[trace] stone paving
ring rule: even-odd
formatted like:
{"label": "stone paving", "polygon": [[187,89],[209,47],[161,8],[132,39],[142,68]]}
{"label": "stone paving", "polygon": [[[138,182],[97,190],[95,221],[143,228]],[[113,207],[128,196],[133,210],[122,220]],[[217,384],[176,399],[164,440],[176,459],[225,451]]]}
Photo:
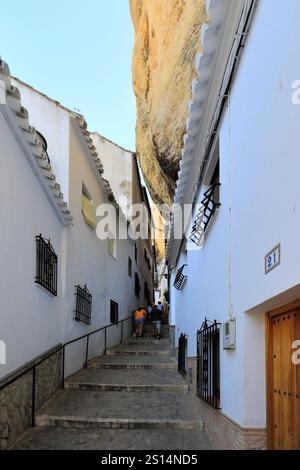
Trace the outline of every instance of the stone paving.
{"label": "stone paving", "polygon": [[211,448],[200,418],[200,402],[189,390],[188,384],[177,371],[177,363],[175,357],[171,355],[166,326],[163,330],[164,338],[159,341],[151,339],[151,329],[147,326],[144,338],[129,338],[126,343],[110,350],[107,355],[90,361],[87,367],[66,380],[65,390],[60,390],[41,408],[36,417],[37,427],[26,432],[13,447],[17,449],[84,449],[111,450],[115,449],[178,450],[207,449]]}

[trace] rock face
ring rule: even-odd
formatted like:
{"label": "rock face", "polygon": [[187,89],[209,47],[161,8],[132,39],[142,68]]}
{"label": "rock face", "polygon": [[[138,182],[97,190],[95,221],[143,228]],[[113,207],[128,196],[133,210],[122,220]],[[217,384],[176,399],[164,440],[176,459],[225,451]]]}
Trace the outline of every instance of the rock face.
{"label": "rock face", "polygon": [[196,74],[194,64],[195,55],[200,49],[200,30],[202,23],[207,20],[205,9],[205,0],[130,0],[131,15],[135,31],[135,42],[133,58],[133,85],[137,103],[137,124],[136,129],[137,149],[144,175],[155,203],[171,203],[173,196],[181,155],[182,141],[185,130],[185,124],[188,113],[187,106],[191,96],[191,85],[192,79]]}

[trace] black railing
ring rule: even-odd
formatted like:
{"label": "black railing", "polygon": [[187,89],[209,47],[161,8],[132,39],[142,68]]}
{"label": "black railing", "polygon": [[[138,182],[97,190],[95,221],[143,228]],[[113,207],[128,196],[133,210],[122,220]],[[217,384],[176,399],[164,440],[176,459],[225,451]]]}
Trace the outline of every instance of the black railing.
{"label": "black railing", "polygon": [[178,371],[184,376],[186,376],[187,372],[186,362],[187,346],[187,337],[186,335],[182,333],[179,338],[178,345]]}
{"label": "black railing", "polygon": [[92,301],[92,296],[86,285],[82,287],[78,285],[75,286],[76,292],[75,291],[76,301],[76,306],[74,311],[75,315],[75,320],[79,321],[88,325],[91,324]]}
{"label": "black railing", "polygon": [[57,272],[58,258],[51,244],[50,239],[48,240],[44,239],[41,234],[38,236],[36,236],[36,272],[35,283],[40,285],[48,291],[55,296],[57,296]]}
{"label": "black railing", "polygon": [[181,268],[179,268],[176,274],[175,279],[173,285],[177,290],[181,290],[185,281],[185,280],[187,277],[187,276],[183,274],[184,267],[188,265],[184,264]]}
{"label": "black railing", "polygon": [[197,395],[203,400],[215,408],[219,410],[220,402],[220,324],[215,321],[209,325],[206,318],[203,324],[202,323],[201,329],[197,331]]}
{"label": "black railing", "polygon": [[221,206],[219,202],[219,192],[221,184],[219,183],[215,183],[204,193],[204,197],[201,202],[201,206],[197,215],[194,223],[192,227],[192,231],[190,237],[191,241],[193,241],[198,246],[202,243],[204,234],[217,208]]}
{"label": "black railing", "polygon": [[[99,332],[104,331],[104,355],[107,351],[107,329],[117,325],[111,324],[110,324],[67,342],[65,344],[57,346],[35,362],[27,367],[22,368],[20,372],[15,374],[12,378],[4,381],[0,386],[0,392],[30,372],[32,373],[31,408],[31,426],[35,427],[36,397],[36,368],[43,363],[48,360],[54,355],[60,352],[62,353],[62,363],[61,384],[61,388],[64,389],[65,375],[65,364],[66,348],[70,345],[81,340],[86,339],[86,350],[84,367],[87,367],[89,358],[89,337]],[[132,321],[132,315],[118,322],[117,326],[121,324],[121,343],[123,343],[124,333],[124,323],[129,320]]]}

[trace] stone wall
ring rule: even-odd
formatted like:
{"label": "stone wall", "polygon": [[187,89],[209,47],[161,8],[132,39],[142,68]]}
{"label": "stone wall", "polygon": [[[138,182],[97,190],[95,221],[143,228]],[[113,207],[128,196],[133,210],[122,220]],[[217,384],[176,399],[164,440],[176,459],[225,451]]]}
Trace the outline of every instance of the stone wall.
{"label": "stone wall", "polygon": [[[32,370],[9,385],[0,392],[0,450],[4,450],[10,447],[22,434],[25,430],[31,426],[32,406]],[[36,411],[54,394],[61,384],[62,362],[62,356],[60,351],[57,351],[52,357],[46,360],[36,368],[36,402],[35,409]],[[0,387],[14,377],[13,374],[0,381]],[[28,363],[23,369],[28,368]],[[20,370],[15,373],[15,375],[19,374]],[[35,364],[36,360],[30,364]]]}

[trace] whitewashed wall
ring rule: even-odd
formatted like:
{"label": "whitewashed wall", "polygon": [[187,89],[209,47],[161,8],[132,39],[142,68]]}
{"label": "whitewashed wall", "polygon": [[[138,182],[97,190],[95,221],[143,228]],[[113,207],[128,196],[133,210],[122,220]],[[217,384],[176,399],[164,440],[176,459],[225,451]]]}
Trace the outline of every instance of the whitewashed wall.
{"label": "whitewashed wall", "polygon": [[[95,232],[85,222],[81,211],[82,183],[86,186],[92,197],[95,209],[101,203],[108,202],[106,192],[89,160],[89,156],[82,142],[79,128],[67,111],[31,88],[16,82],[21,92],[22,103],[28,110],[31,124],[41,131],[47,141],[52,168],[60,184],[59,175],[64,181],[64,193],[74,218],[71,227],[64,227],[56,216],[35,176],[1,115],[0,127],[1,155],[0,163],[1,175],[5,175],[1,187],[2,202],[0,206],[1,223],[0,246],[0,282],[3,304],[0,314],[0,340],[6,341],[7,353],[7,365],[0,365],[0,378],[59,343],[73,339],[110,323],[110,299],[119,303],[119,319],[126,318],[139,303],[134,294],[134,281],[128,274],[128,256],[134,254],[131,240],[117,241],[116,259],[109,254],[107,240],[99,240]],[[59,259],[58,297],[54,297],[35,285],[35,236],[40,233],[51,240]],[[74,320],[75,296],[75,285],[86,283],[93,296],[92,322],[89,327]],[[66,354],[66,376],[81,367],[85,358],[85,340],[68,347]],[[90,357],[101,353],[104,347],[104,333],[99,333],[90,340]],[[121,336],[121,327],[113,326],[107,333],[108,346],[119,343]],[[124,337],[130,333],[131,322],[124,324]]]}
{"label": "whitewashed wall", "polygon": [[104,137],[97,133],[93,133],[92,136],[94,144],[103,164],[104,170],[103,177],[109,181],[116,199],[119,203],[120,198],[126,198],[128,202],[120,205],[125,212],[132,203],[132,166],[133,156],[132,152],[126,150],[110,141]]}
{"label": "whitewashed wall", "polygon": [[[189,334],[189,355],[194,356],[196,352],[196,329],[200,327],[204,317],[222,322],[228,318],[231,303],[233,315],[237,318],[237,349],[233,351],[221,351],[221,411],[243,426],[264,427],[266,423],[265,400],[265,346],[264,315],[266,311],[298,298],[300,293],[300,251],[298,245],[300,226],[299,145],[300,106],[291,104],[292,82],[300,78],[300,59],[298,51],[300,36],[298,21],[300,14],[300,4],[298,0],[290,0],[282,17],[282,3],[278,0],[265,0],[260,2],[230,98],[230,107],[226,110],[220,133],[221,207],[212,223],[201,251],[187,253],[188,280],[181,293],[172,288],[172,319],[176,315],[176,336],[182,331]],[[282,261],[279,267],[266,276],[264,270],[264,256],[280,241],[282,252]],[[229,281],[231,277],[232,301],[229,297]],[[178,267],[186,261],[182,255]],[[229,219],[229,206],[232,214]]]}
{"label": "whitewashed wall", "polygon": [[[98,240],[95,230],[86,224],[81,209],[82,183],[84,183],[93,201],[95,211],[99,204],[108,202],[106,194],[100,186],[93,169],[78,136],[75,122],[70,127],[70,209],[74,218],[74,225],[69,232],[66,265],[66,275],[67,279],[66,297],[69,301],[66,305],[65,323],[63,327],[65,341],[110,324],[110,300],[113,300],[119,304],[119,319],[126,318],[137,305],[132,286],[132,280],[128,275],[128,255],[132,248],[130,240],[116,240],[116,258],[112,257],[108,252],[107,240]],[[92,322],[89,327],[73,320],[74,298],[74,288],[76,284],[87,285],[93,296]],[[111,344],[117,344],[120,339],[121,327],[113,327],[108,333]],[[77,362],[84,352],[84,341],[83,343],[83,352],[74,346],[70,347],[70,355],[73,349],[73,361]]]}
{"label": "whitewashed wall", "polygon": [[[140,193],[139,182],[134,161],[134,153],[124,149],[97,133],[92,133],[94,144],[103,164],[104,170],[103,177],[109,181],[116,199],[126,216],[130,217],[132,204],[141,203],[142,201]],[[144,259],[144,250],[146,249],[149,257],[153,265],[151,239],[150,236],[148,240],[136,240],[138,255],[137,263],[134,254],[134,247],[135,241],[131,241],[131,248],[128,255],[131,257],[133,269],[132,285],[130,291],[134,290],[134,271],[139,274],[141,289],[140,299],[135,298],[139,305],[146,305],[147,301],[144,296],[144,281],[146,281],[150,290],[153,288],[153,280],[152,273],[148,268]]]}
{"label": "whitewashed wall", "polygon": [[22,104],[30,113],[30,123],[46,138],[48,146],[48,154],[51,161],[52,168],[55,175],[61,186],[65,201],[69,202],[68,196],[69,182],[69,159],[65,157],[69,154],[69,112],[53,100],[38,92],[17,79],[12,79],[12,84],[18,88],[21,94]]}
{"label": "whitewashed wall", "polygon": [[64,238],[66,229],[62,226],[42,189],[38,181],[3,117],[0,112],[0,155],[1,193],[0,216],[1,220],[0,245],[0,290],[1,294],[0,325],[0,339],[5,341],[7,365],[0,365],[0,377],[3,376],[59,343],[62,339],[60,324],[64,293],[65,273],[60,259],[58,266],[60,282],[58,288],[58,297],[54,297],[35,284],[36,256],[35,236],[41,233],[44,237],[50,238],[55,251],[65,256],[65,249]]}

